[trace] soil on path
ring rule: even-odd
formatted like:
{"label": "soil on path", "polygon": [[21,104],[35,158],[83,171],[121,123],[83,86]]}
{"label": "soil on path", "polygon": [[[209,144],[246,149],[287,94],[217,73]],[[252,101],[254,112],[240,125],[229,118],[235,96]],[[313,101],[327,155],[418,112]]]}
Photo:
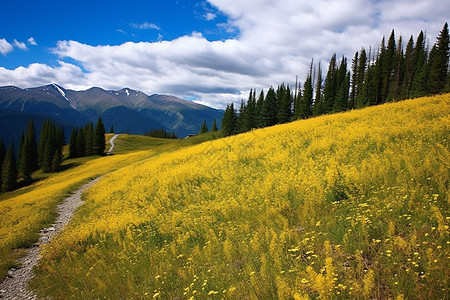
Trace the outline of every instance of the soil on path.
{"label": "soil on path", "polygon": [[34,275],[32,271],[33,266],[39,264],[41,245],[47,244],[54,236],[61,232],[65,225],[69,222],[77,208],[82,204],[81,196],[84,190],[88,188],[98,181],[101,178],[97,178],[82,186],[74,192],[71,196],[67,198],[61,203],[57,207],[58,218],[52,226],[41,230],[39,240],[34,247],[27,249],[27,254],[19,260],[20,267],[17,269],[12,269],[8,271],[8,276],[4,281],[0,283],[0,299],[37,299],[36,295],[31,291],[27,289],[27,283]]}

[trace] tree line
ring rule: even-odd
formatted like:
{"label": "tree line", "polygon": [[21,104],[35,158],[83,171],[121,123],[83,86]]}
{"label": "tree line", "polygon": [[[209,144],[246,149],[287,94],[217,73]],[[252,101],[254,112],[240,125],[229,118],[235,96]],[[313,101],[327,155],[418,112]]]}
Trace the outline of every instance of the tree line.
{"label": "tree line", "polygon": [[178,138],[175,133],[175,132],[170,133],[168,132],[163,128],[159,129],[153,129],[149,131],[144,133],[145,136],[160,138],[176,139]]}
{"label": "tree line", "polygon": [[367,52],[364,48],[356,52],[349,67],[348,59],[344,56],[338,60],[336,53],[331,57],[325,78],[323,78],[321,64],[315,65],[312,60],[309,72],[302,88],[297,82],[293,88],[288,85],[282,84],[275,89],[271,86],[265,94],[262,89],[257,97],[256,89],[251,90],[247,101],[242,100],[239,109],[235,108],[233,103],[227,105],[222,121],[222,135],[226,136],[246,132],[252,129],[265,127],[311,117],[407,99],[437,94],[444,92],[450,92],[449,55],[449,25],[445,23],[437,38],[436,42],[430,51],[427,46],[425,34],[421,30],[415,42],[411,35],[405,47],[402,36],[396,41],[393,29],[386,44],[385,36],[376,50],[371,48]]}
{"label": "tree line", "polygon": [[21,179],[23,184],[29,184],[32,180],[32,173],[40,168],[45,172],[57,172],[62,161],[62,148],[64,144],[64,129],[53,121],[47,119],[43,123],[40,134],[39,143],[37,143],[33,119],[29,120],[25,133],[22,133],[19,148],[17,161],[15,154],[14,143],[11,143],[7,149],[4,141],[0,139],[0,192],[5,192],[13,190],[18,186],[18,178]]}
{"label": "tree line", "polygon": [[[79,128],[73,128],[69,140],[69,158],[73,158],[80,157],[96,155],[103,155],[105,148],[105,129],[104,124],[100,116],[94,128],[93,122],[89,122],[83,126]],[[113,130],[112,126],[110,130]]]}

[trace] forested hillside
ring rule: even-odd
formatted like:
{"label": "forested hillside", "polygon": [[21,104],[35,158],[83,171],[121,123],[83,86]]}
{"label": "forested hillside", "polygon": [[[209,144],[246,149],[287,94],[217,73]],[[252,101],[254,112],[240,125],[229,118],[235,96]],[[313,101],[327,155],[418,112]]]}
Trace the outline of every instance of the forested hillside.
{"label": "forested hillside", "polygon": [[450,92],[450,77],[448,73],[449,49],[449,32],[448,25],[446,22],[430,51],[427,39],[423,31],[419,33],[415,42],[411,35],[405,47],[405,40],[401,35],[396,41],[394,29],[386,41],[385,37],[377,47],[367,49],[363,48],[355,54],[351,61],[345,57],[338,58],[336,54],[331,57],[327,72],[324,78],[321,63],[316,64],[312,61],[308,75],[303,85],[297,84],[293,87],[283,84],[279,85],[276,90],[271,86],[265,94],[262,89],[258,95],[256,90],[251,90],[247,102],[242,101],[240,107],[236,108],[233,104],[228,105],[224,117],[222,126],[225,136],[248,131],[254,128],[260,128],[302,119],[359,108],[407,99],[446,92]]}

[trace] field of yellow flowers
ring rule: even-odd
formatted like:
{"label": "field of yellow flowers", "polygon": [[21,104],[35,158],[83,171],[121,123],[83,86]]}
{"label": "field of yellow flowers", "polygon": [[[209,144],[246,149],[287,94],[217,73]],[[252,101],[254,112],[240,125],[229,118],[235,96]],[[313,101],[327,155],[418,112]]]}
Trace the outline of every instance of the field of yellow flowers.
{"label": "field of yellow flowers", "polygon": [[[10,193],[2,194],[0,200],[0,280],[4,278],[9,268],[16,266],[16,259],[24,254],[23,248],[28,247],[37,241],[39,230],[51,224],[56,217],[56,205],[71,192],[89,180],[121,167],[146,159],[162,150],[166,151],[174,145],[173,141],[144,137],[140,137],[138,141],[133,136],[121,135],[119,144],[123,146],[119,152],[128,152],[126,146],[131,143],[142,150],[147,149],[147,151],[141,151],[125,155],[116,155],[108,157],[80,159],[72,159],[65,162],[62,167],[67,170],[48,176],[42,176],[35,184]],[[107,135],[107,140],[113,135]]]}
{"label": "field of yellow flowers", "polygon": [[112,172],[105,176],[85,194],[85,204],[80,208],[68,228],[45,248],[32,285],[40,295],[54,298],[167,299],[388,299],[448,299],[450,247],[449,234],[449,172],[450,156],[449,147],[450,99],[448,95],[416,99],[262,129],[150,157]]}

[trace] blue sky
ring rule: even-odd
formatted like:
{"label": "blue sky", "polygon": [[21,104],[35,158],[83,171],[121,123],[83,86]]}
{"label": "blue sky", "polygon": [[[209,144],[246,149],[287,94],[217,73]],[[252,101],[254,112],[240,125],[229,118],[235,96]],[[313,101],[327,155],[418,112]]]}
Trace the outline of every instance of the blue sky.
{"label": "blue sky", "polygon": [[53,83],[57,83],[66,88],[81,90],[94,86],[110,89],[130,88],[140,90],[148,94],[157,93],[171,94],[216,107],[224,107],[228,102],[246,99],[250,88],[264,89],[282,82],[292,85],[296,75],[303,81],[311,60],[321,61],[323,68],[333,53],[351,58],[361,47],[377,46],[383,35],[389,35],[392,29],[407,40],[411,34],[415,38],[421,29],[425,31],[431,45],[450,15],[447,3],[443,0],[314,0],[219,0],[187,1],[177,0],[121,1],[65,0],[31,1],[15,0],[0,2],[0,85],[15,85],[23,88]]}

